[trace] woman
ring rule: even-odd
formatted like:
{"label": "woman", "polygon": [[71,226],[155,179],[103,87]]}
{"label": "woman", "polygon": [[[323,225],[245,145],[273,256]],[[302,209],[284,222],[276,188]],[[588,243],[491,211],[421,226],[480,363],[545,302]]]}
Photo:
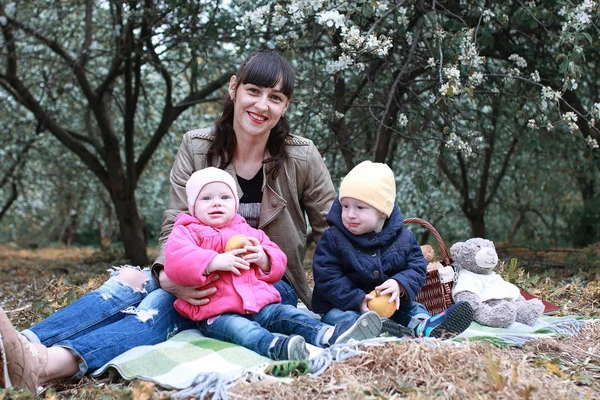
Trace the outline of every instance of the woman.
{"label": "woman", "polygon": [[295,303],[295,290],[301,300],[310,307],[310,292],[302,265],[306,244],[306,213],[317,241],[327,225],[325,218],[336,195],[330,176],[317,150],[311,141],[291,134],[285,114],[293,95],[294,75],[291,66],[277,52],[265,51],[252,54],[229,81],[229,96],[225,101],[223,114],[214,127],[187,132],[184,136],[170,175],[171,183],[168,205],[159,241],[159,255],[151,269],[156,280],[150,279],[148,271],[134,268],[121,268],[101,287],[20,334],[16,333],[5,313],[0,309],[0,355],[0,377],[4,368],[13,385],[35,391],[38,385],[52,379],[68,377],[78,378],[98,368],[116,356],[134,347],[159,343],[181,330],[195,327],[194,322],[183,318],[173,308],[174,296],[194,305],[207,304],[216,290],[211,284],[201,288],[179,286],[170,281],[163,270],[164,246],[178,212],[187,211],[185,183],[194,171],[213,165],[229,172],[236,181],[240,203],[239,212],[252,225],[264,231],[287,254],[288,262],[285,278],[294,288],[281,281],[277,287],[286,303]]}

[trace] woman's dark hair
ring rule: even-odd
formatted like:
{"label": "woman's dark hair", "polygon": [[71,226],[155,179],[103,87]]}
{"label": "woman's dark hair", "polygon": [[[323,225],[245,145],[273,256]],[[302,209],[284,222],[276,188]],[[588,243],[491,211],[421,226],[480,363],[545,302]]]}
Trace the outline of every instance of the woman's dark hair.
{"label": "woman's dark hair", "polygon": [[[289,99],[293,97],[294,86],[294,73],[289,63],[278,53],[274,51],[257,51],[249,56],[236,73],[236,84],[252,84],[257,86],[274,88],[281,80],[282,84],[281,92]],[[224,104],[222,116],[218,119],[215,125],[215,138],[207,154],[207,165],[216,166],[222,169],[228,166],[233,160],[234,151],[237,143],[233,128],[234,102],[228,95]],[[290,126],[286,117],[283,115],[271,131],[267,144],[267,148],[272,158],[263,161],[272,165],[267,172],[272,178],[276,178],[286,159],[285,139],[290,133]],[[219,165],[215,165],[218,159]]]}

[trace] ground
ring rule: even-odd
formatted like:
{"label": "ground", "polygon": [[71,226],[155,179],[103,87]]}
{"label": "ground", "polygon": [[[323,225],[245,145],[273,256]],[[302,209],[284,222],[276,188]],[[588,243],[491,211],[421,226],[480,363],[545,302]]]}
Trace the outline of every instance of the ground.
{"label": "ground", "polygon": [[[487,342],[473,342],[459,347],[442,344],[436,346],[399,342],[366,348],[364,354],[332,365],[319,377],[299,376],[287,382],[240,384],[229,390],[230,399],[371,399],[428,398],[483,399],[514,398],[535,399],[600,398],[600,323],[594,322],[587,325],[577,336],[532,342],[520,348],[499,348]],[[0,245],[0,304],[17,327],[25,328],[98,286],[104,281],[110,266],[124,264],[120,251],[100,251],[82,248],[55,248],[24,250],[12,245]],[[598,316],[600,304],[600,243],[584,250],[564,249],[540,252],[522,248],[509,248],[510,256],[519,257],[518,268],[511,268],[509,262],[502,270],[503,276],[529,291],[560,306],[562,315]],[[79,382],[59,381],[47,385],[41,397],[48,399],[136,399],[169,398],[172,393],[150,383],[141,381],[128,382],[116,377],[107,376],[100,379],[85,378]],[[24,391],[10,390],[0,391],[0,399],[19,398],[35,398]]]}

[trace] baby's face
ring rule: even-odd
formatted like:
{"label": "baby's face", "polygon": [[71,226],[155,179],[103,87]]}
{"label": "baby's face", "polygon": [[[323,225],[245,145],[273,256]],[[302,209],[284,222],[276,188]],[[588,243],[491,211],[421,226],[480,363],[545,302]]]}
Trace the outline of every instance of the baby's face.
{"label": "baby's face", "polygon": [[365,203],[356,199],[348,197],[346,197],[340,200],[342,207],[342,223],[353,235],[361,235],[370,232],[380,232],[387,218],[385,214]]}
{"label": "baby's face", "polygon": [[204,224],[217,228],[221,228],[229,224],[235,216],[236,210],[236,202],[232,192],[229,186],[222,182],[213,182],[204,186],[201,190],[196,200],[194,211],[196,217]]}

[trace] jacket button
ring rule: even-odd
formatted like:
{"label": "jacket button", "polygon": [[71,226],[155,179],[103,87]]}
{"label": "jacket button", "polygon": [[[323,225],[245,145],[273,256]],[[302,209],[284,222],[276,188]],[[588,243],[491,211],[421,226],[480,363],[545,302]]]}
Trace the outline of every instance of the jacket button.
{"label": "jacket button", "polygon": [[277,202],[273,201],[271,204],[272,208],[277,208],[278,204]]}
{"label": "jacket button", "polygon": [[376,257],[377,255],[377,253],[375,253],[371,254],[372,257]]}
{"label": "jacket button", "polygon": [[380,271],[376,270],[374,272],[373,270],[373,274],[375,277],[379,276],[379,272]]}
{"label": "jacket button", "polygon": [[375,241],[375,237],[370,237],[370,239],[368,239],[372,242]]}

